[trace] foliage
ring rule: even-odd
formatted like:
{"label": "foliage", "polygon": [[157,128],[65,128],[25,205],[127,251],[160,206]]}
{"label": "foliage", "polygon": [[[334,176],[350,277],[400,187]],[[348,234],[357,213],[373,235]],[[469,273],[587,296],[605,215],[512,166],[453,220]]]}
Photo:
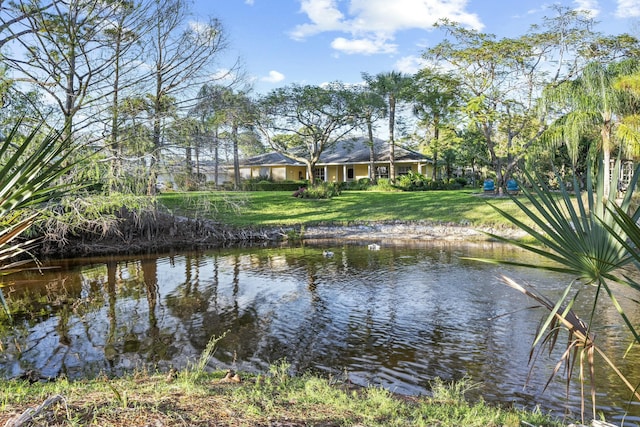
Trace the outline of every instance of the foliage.
{"label": "foliage", "polygon": [[[68,172],[75,164],[67,161],[71,153],[67,140],[60,140],[60,134],[51,133],[41,138],[39,128],[35,128],[23,139],[18,135],[19,123],[0,144],[0,218],[6,227],[0,231],[0,277],[27,263],[29,259],[14,259],[30,251],[37,243],[36,239],[18,241],[18,238],[35,222],[38,212],[24,215],[21,210],[59,197],[76,186],[74,184],[58,182],[59,178]],[[8,311],[4,297],[0,297],[0,303]],[[0,280],[0,296],[3,284]],[[16,148],[19,138],[21,140]]]}
{"label": "foliage", "polygon": [[398,191],[398,188],[394,185],[393,184],[390,179],[386,178],[379,178],[374,186],[370,187],[369,190],[374,191],[385,191],[387,192]]}
{"label": "foliage", "polygon": [[189,191],[196,191],[204,184],[206,180],[206,176],[203,174],[198,174],[194,173],[184,172],[182,173],[175,173],[174,178],[177,188],[182,190]]}
{"label": "foliage", "polygon": [[257,126],[271,147],[278,152],[303,163],[307,166],[307,174],[313,186],[315,179],[314,169],[322,153],[332,147],[352,131],[360,126],[363,119],[353,114],[358,105],[358,93],[338,82],[325,87],[292,85],[274,90],[260,100],[260,116],[257,120]]}
{"label": "foliage", "polygon": [[242,186],[242,191],[295,191],[302,187],[308,185],[307,181],[274,181],[262,179],[258,180],[247,180],[243,181]]}
{"label": "foliage", "polygon": [[[604,176],[609,176],[611,156],[615,149],[615,145],[632,146],[638,141],[638,134],[623,123],[620,118],[631,115],[637,108],[637,102],[630,93],[617,87],[615,83],[620,77],[638,72],[640,64],[635,58],[607,65],[594,61],[587,65],[576,79],[565,81],[555,86],[548,87],[545,91],[543,100],[547,108],[552,108],[562,113],[544,133],[543,138],[554,148],[560,145],[566,145],[572,166],[575,170],[581,152],[581,145],[587,137],[591,145],[590,152],[596,154],[589,161],[595,162],[599,154],[603,155],[602,165],[605,169]],[[609,180],[604,183],[605,194],[609,194]]]}
{"label": "foliage", "polygon": [[307,187],[303,191],[299,191],[296,197],[304,199],[329,199],[336,196],[340,195],[341,193],[340,185],[334,183],[322,182],[322,183]]}
{"label": "foliage", "polygon": [[370,188],[373,184],[373,181],[369,178],[361,178],[357,180],[344,183],[343,189],[346,190],[366,190]]}
{"label": "foliage", "polygon": [[192,373],[198,376],[204,374],[206,366],[210,361],[215,353],[216,346],[230,331],[225,331],[222,335],[218,336],[212,336],[209,340],[198,361],[196,365],[192,368]]}
{"label": "foliage", "polygon": [[425,175],[413,172],[409,172],[408,174],[400,176],[397,181],[395,187],[403,190],[404,191],[415,191],[438,190],[455,190],[463,188],[467,183],[466,178],[453,178],[449,180],[433,180],[425,176]]}
{"label": "foliage", "polygon": [[581,12],[561,7],[555,7],[556,16],[545,19],[544,26],[533,26],[527,34],[519,37],[499,39],[493,35],[467,29],[448,21],[441,22],[439,26],[448,33],[446,39],[425,52],[426,57],[451,72],[460,84],[459,89],[461,110],[473,127],[482,133],[492,168],[496,174],[498,186],[502,187],[504,183],[517,169],[522,159],[526,157],[531,147],[538,143],[539,138],[546,128],[548,120],[556,112],[537,108],[541,90],[546,86],[552,87],[560,82],[569,80],[578,73],[588,46],[594,45],[598,35],[591,31],[593,20]]}
{"label": "foliage", "polygon": [[[536,226],[529,225],[496,207],[510,221],[530,234],[537,241],[536,245],[495,236],[498,240],[504,240],[554,261],[554,265],[544,266],[504,261],[501,263],[562,272],[573,278],[558,301],[552,302],[505,277],[505,282],[513,288],[529,296],[549,312],[537,334],[533,346],[548,347],[550,355],[557,344],[560,330],[568,331],[568,341],[556,368],[552,373],[549,382],[556,375],[562,365],[566,365],[567,381],[571,380],[574,368],[579,370],[582,385],[588,380],[591,385],[591,401],[594,419],[596,408],[596,393],[593,378],[596,373],[595,355],[599,355],[608,367],[612,369],[627,386],[635,399],[640,400],[640,395],[598,345],[591,332],[594,315],[598,307],[606,303],[612,304],[620,315],[621,321],[631,333],[635,344],[640,343],[640,336],[616,297],[612,284],[616,283],[640,292],[640,286],[630,278],[627,269],[633,261],[637,249],[627,242],[628,237],[640,234],[636,221],[640,216],[640,210],[636,209],[631,215],[632,221],[624,221],[622,215],[629,210],[633,191],[638,179],[636,175],[620,205],[616,201],[616,192],[605,196],[605,183],[604,168],[600,167],[595,186],[588,173],[586,192],[584,199],[575,180],[573,196],[560,179],[560,193],[553,193],[539,176],[536,180],[527,174],[531,188],[521,187],[531,206],[514,199],[522,211]],[[572,309],[582,286],[596,286],[597,292],[585,319],[580,318]],[[613,172],[615,186],[618,171]]]}
{"label": "foliage", "polygon": [[103,195],[85,195],[81,197],[64,197],[49,205],[49,209],[43,211],[29,232],[30,235],[45,236],[46,245],[63,245],[69,237],[85,234],[95,234],[103,237],[111,234],[118,233],[118,225],[122,220],[123,213],[130,213],[133,220],[133,227],[143,228],[155,217],[156,207],[153,199],[146,196],[138,196],[128,193],[113,193],[107,196]]}
{"label": "foliage", "polygon": [[157,200],[163,208],[167,209],[174,215],[183,215],[191,218],[200,219],[204,218],[228,222],[232,218],[246,214],[247,208],[251,206],[251,200],[254,195],[266,195],[267,198],[271,197],[272,192],[248,192],[226,191],[218,191],[216,192],[194,192],[182,193],[178,192],[164,193],[157,195]]}

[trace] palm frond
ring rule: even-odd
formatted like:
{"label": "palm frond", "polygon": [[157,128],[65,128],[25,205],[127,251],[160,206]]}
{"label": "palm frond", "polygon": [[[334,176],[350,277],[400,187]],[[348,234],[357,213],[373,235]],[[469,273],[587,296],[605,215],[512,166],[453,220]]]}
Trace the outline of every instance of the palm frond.
{"label": "palm frond", "polygon": [[533,348],[543,346],[547,347],[549,354],[551,354],[556,345],[559,332],[564,329],[568,334],[568,342],[545,385],[545,389],[557,375],[562,367],[566,367],[565,371],[567,376],[567,388],[571,381],[575,366],[578,365],[581,385],[581,392],[584,400],[585,368],[588,368],[588,381],[590,385],[590,392],[594,419],[596,406],[595,401],[596,396],[595,383],[595,354],[597,353],[603,360],[616,374],[630,391],[636,399],[640,400],[640,394],[637,390],[617,367],[613,361],[596,344],[593,336],[589,331],[589,327],[572,309],[576,296],[568,298],[571,288],[571,284],[566,288],[562,296],[555,304],[548,299],[519,284],[509,277],[502,276],[502,281],[508,286],[520,292],[537,302],[539,306],[549,311],[549,315],[545,319],[542,326],[538,330]]}
{"label": "palm frond", "polygon": [[35,128],[29,133],[16,149],[13,142],[17,137],[17,131],[20,125],[16,125],[0,147],[0,217],[14,210],[45,201],[62,194],[73,186],[73,184],[55,182],[75,165],[68,160],[72,152],[69,148],[69,142],[61,139],[60,134],[54,132],[46,135],[38,142],[40,128]]}
{"label": "palm frond", "polygon": [[[572,279],[557,301],[553,302],[519,285],[509,278],[502,278],[506,284],[531,298],[548,311],[536,331],[529,363],[534,361],[533,355],[547,349],[550,354],[558,344],[559,333],[567,331],[566,345],[547,382],[547,386],[564,366],[568,385],[576,370],[579,374],[583,406],[586,399],[585,384],[590,383],[590,398],[595,412],[595,358],[598,354],[630,390],[635,399],[640,400],[640,395],[606,354],[596,346],[590,331],[597,307],[605,296],[621,317],[622,322],[634,337],[634,343],[640,343],[640,335],[622,307],[609,284],[619,283],[640,291],[640,285],[628,277],[624,272],[629,265],[640,266],[640,229],[637,224],[640,219],[640,208],[630,213],[632,194],[640,178],[640,167],[636,171],[622,200],[617,200],[617,191],[612,191],[605,197],[604,190],[605,177],[601,159],[595,181],[591,173],[587,173],[586,187],[583,193],[574,178],[573,191],[569,191],[559,176],[560,188],[558,192],[551,191],[540,176],[534,177],[525,172],[528,185],[521,186],[526,202],[512,196],[513,201],[533,224],[532,226],[494,206],[497,211],[536,240],[536,244],[529,244],[518,240],[492,235],[496,239],[515,245],[552,261],[553,265],[542,265],[523,262],[493,261],[502,264],[515,265],[560,272],[568,274]],[[588,322],[582,321],[572,309],[583,283],[597,286]],[[612,172],[611,188],[616,188],[620,165],[619,161]],[[571,296],[573,289],[578,290]]]}
{"label": "palm frond", "polygon": [[[619,237],[625,234],[615,222],[613,216],[608,214],[599,200],[603,198],[601,185],[594,186],[592,180],[588,177],[586,193],[583,197],[575,180],[573,186],[575,190],[572,194],[560,180],[560,192],[552,192],[541,177],[535,178],[525,172],[525,176],[530,185],[521,187],[528,204],[515,197],[511,199],[534,225],[530,226],[514,216],[494,206],[493,208],[515,225],[526,232],[536,240],[537,244],[529,244],[515,239],[505,238],[489,233],[493,238],[515,245],[553,261],[557,266],[541,266],[537,264],[498,262],[566,273],[580,278],[589,283],[599,282],[602,275],[620,268],[632,261],[625,247],[620,241]],[[597,182],[601,183],[604,178],[599,177]],[[612,235],[612,229],[616,234]]]}
{"label": "palm frond", "polygon": [[26,216],[20,215],[20,210],[52,199],[81,186],[73,183],[65,183],[60,179],[82,160],[71,161],[70,141],[62,139],[59,133],[53,132],[40,138],[40,127],[36,127],[23,139],[19,141],[18,131],[20,124],[19,122],[0,145],[0,217],[7,226],[0,231],[0,304],[10,317],[8,304],[1,292],[4,277],[9,273],[21,268],[27,263],[36,260],[32,255],[24,258],[38,243],[38,239],[19,240],[20,236],[31,226],[38,215],[37,210]]}

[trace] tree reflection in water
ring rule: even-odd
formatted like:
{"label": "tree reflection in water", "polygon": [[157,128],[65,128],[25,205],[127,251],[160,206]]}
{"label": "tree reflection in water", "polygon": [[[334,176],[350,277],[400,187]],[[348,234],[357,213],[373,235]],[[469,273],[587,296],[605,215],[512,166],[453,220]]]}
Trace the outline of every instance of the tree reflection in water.
{"label": "tree reflection in water", "polygon": [[[209,369],[233,367],[242,370],[264,370],[284,357],[298,373],[310,370],[339,375],[346,373],[354,383],[380,385],[404,394],[428,393],[429,381],[438,376],[448,381],[467,376],[481,384],[477,392],[487,400],[524,406],[541,404],[544,410],[563,412],[567,407],[579,414],[579,398],[565,402],[562,381],[543,394],[549,366],[539,365],[530,386],[522,391],[529,368],[527,362],[532,339],[519,331],[530,331],[540,314],[516,309],[529,305],[525,298],[502,285],[497,277],[506,268],[464,261],[463,257],[491,256],[502,259],[520,256],[512,247],[490,244],[472,246],[441,243],[410,247],[384,246],[378,251],[368,251],[365,247],[331,242],[332,259],[321,256],[327,242],[319,246],[223,250],[131,258],[105,258],[64,261],[59,270],[46,270],[42,276],[31,271],[14,277],[12,286],[4,289],[15,320],[12,325],[6,315],[0,318],[0,371],[7,378],[34,368],[46,376],[66,375],[73,378],[100,374],[118,375],[136,368],[167,369],[171,366],[181,368],[196,361],[210,339],[227,333],[210,362]],[[542,292],[552,297],[557,283],[565,283],[567,279],[519,269],[508,274],[538,287]],[[603,412],[621,413],[627,396],[603,377],[599,388],[608,398],[600,401]],[[624,351],[624,342],[614,327],[598,332],[614,351]],[[638,357],[629,357],[622,367],[640,382]],[[611,319],[617,314],[602,312],[597,314]]]}

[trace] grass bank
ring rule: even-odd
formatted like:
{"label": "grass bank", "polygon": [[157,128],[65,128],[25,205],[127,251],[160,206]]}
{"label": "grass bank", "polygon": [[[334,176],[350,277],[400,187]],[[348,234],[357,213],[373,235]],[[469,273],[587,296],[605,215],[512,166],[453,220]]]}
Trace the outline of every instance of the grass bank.
{"label": "grass bank", "polygon": [[158,195],[158,201],[176,215],[213,219],[232,226],[281,226],[327,224],[346,224],[364,221],[376,222],[389,221],[427,221],[466,224],[473,226],[506,226],[510,224],[489,204],[494,205],[510,213],[518,215],[519,209],[509,197],[488,197],[473,191],[458,190],[453,191],[398,192],[344,191],[341,195],[328,200],[301,199],[292,197],[291,192],[217,192],[165,193]]}
{"label": "grass bank", "polygon": [[275,426],[281,427],[316,426],[435,426],[443,427],[480,426],[560,426],[560,423],[541,413],[491,407],[483,402],[469,403],[464,397],[465,392],[473,385],[465,381],[450,385],[437,381],[433,383],[433,394],[429,397],[410,398],[396,396],[380,388],[353,388],[343,381],[309,376],[291,379],[281,367],[275,367],[265,376],[241,377],[239,382],[224,380],[225,372],[205,373],[184,372],[173,375],[140,373],[123,378],[73,382],[62,379],[55,382],[29,384],[23,381],[7,381],[0,392],[0,425],[5,425],[8,419],[32,410],[26,425],[69,426],[97,425],[102,426]]}

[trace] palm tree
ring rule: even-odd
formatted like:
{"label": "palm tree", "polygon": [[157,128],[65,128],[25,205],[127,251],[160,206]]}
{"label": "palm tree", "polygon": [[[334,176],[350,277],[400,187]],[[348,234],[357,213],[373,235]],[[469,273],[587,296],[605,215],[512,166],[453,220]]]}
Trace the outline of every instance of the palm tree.
{"label": "palm tree", "polygon": [[[609,183],[617,184],[619,161],[610,180],[604,178],[607,170],[601,163],[594,185],[591,173],[587,173],[586,194],[581,193],[575,177],[573,195],[559,178],[560,193],[552,193],[541,176],[534,178],[525,173],[530,185],[521,187],[528,204],[514,197],[514,201],[535,226],[530,226],[514,216],[495,208],[514,224],[526,231],[535,239],[536,244],[495,236],[499,240],[505,241],[547,258],[554,263],[545,265],[498,261],[503,264],[522,266],[565,273],[572,279],[559,300],[554,302],[505,277],[506,284],[532,298],[549,312],[537,330],[534,347],[548,347],[549,354],[559,342],[558,335],[562,329],[568,332],[567,346],[551,375],[548,384],[559,370],[562,364],[566,364],[567,381],[571,380],[573,368],[579,369],[581,382],[590,380],[593,416],[596,417],[595,367],[595,357],[599,356],[627,387],[632,398],[640,401],[640,394],[599,345],[592,332],[596,311],[607,302],[618,311],[622,322],[632,335],[634,344],[640,344],[640,334],[619,302],[613,284],[625,286],[640,293],[640,285],[632,279],[629,269],[638,269],[640,258],[640,229],[637,222],[640,218],[640,208],[631,209],[632,196],[638,180],[640,168],[636,172],[622,201],[618,205],[615,192],[604,196],[604,186]],[[573,310],[577,298],[581,296],[580,287],[593,286],[597,289],[588,314],[581,318]]]}
{"label": "palm tree", "polygon": [[386,98],[388,107],[389,131],[389,156],[390,166],[389,177],[392,182],[395,180],[395,139],[394,139],[396,119],[396,107],[398,102],[406,98],[406,90],[412,81],[411,77],[400,72],[394,71],[384,73],[380,73],[375,76],[371,76],[365,73],[363,74],[363,78],[374,91]]}
{"label": "palm tree", "polygon": [[640,156],[640,112],[637,107],[640,100],[640,71],[637,71],[632,74],[620,76],[614,82],[614,88],[631,94],[634,98],[636,108],[628,114],[622,117],[616,132],[618,138],[623,142],[623,147],[627,150],[626,154],[636,157]]}
{"label": "palm tree", "polygon": [[356,103],[355,114],[362,118],[366,127],[369,150],[369,178],[371,182],[375,182],[376,177],[375,168],[375,151],[373,130],[374,124],[378,119],[386,116],[387,112],[386,103],[382,96],[374,91],[366,85],[358,94]]}
{"label": "palm tree", "polygon": [[433,136],[428,143],[433,159],[434,168],[432,174],[432,179],[436,181],[437,175],[438,156],[442,150],[446,153],[447,147],[442,145],[441,130],[446,129],[452,130],[454,126],[452,125],[460,98],[460,85],[458,80],[449,75],[426,68],[416,74],[413,95],[413,113],[418,117],[420,125],[427,128],[432,127],[433,131]]}
{"label": "palm tree", "polygon": [[234,92],[230,90],[223,93],[222,100],[222,107],[231,129],[231,139],[233,147],[234,183],[234,189],[240,189],[239,151],[238,145],[238,131],[240,127],[245,127],[250,126],[256,113],[256,109],[255,105],[249,97],[246,91],[242,91]]}
{"label": "palm tree", "polygon": [[19,240],[20,236],[32,225],[38,215],[37,211],[26,216],[20,213],[25,208],[46,202],[63,194],[76,186],[70,183],[59,183],[59,178],[69,172],[79,161],[69,161],[69,156],[73,153],[67,140],[61,139],[60,133],[50,133],[41,140],[38,140],[40,128],[35,128],[24,138],[19,134],[20,122],[0,143],[0,217],[7,226],[0,231],[0,304],[9,315],[8,307],[2,293],[3,277],[31,260],[27,259],[15,259],[19,256],[26,254],[38,243],[38,239]]}
{"label": "palm tree", "polygon": [[[617,77],[628,74],[633,70],[638,68],[638,62],[630,60],[606,65],[596,61],[587,65],[579,77],[574,80],[565,81],[558,85],[547,88],[544,94],[544,100],[548,106],[560,108],[567,112],[557,119],[543,137],[557,144],[566,142],[572,162],[576,165],[579,149],[580,138],[598,133],[599,139],[596,152],[602,153],[605,180],[603,190],[605,195],[609,195],[611,178],[610,172],[611,156],[618,131],[624,131],[619,126],[620,118],[628,113],[631,106],[629,92],[620,89],[614,84]],[[621,138],[617,138],[620,142],[624,142]]]}

